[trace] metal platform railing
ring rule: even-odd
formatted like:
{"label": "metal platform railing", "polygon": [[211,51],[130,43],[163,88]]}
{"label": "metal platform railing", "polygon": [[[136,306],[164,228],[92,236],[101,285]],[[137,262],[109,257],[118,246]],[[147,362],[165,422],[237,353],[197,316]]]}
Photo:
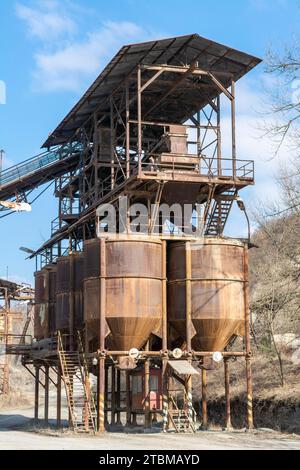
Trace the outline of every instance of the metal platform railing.
{"label": "metal platform railing", "polygon": [[49,167],[58,161],[69,158],[75,152],[79,152],[82,148],[82,144],[76,142],[74,143],[69,143],[63,146],[57,147],[49,152],[45,152],[31,158],[21,163],[11,167],[4,170],[0,173],[0,189],[14,182],[22,180],[23,178],[31,175],[37,171],[45,168]]}

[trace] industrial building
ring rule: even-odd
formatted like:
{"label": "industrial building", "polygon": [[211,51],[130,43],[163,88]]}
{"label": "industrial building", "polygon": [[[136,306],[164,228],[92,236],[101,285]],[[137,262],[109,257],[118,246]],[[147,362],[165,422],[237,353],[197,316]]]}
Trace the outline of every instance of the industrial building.
{"label": "industrial building", "polygon": [[[240,193],[243,188],[254,184],[254,161],[239,159],[236,148],[236,82],[260,63],[260,59],[193,34],[186,36],[124,46],[106,67],[84,95],[43,144],[44,153],[1,173],[0,199],[12,202],[27,201],[26,196],[33,188],[54,180],[58,209],[58,216],[51,224],[51,237],[30,256],[36,258],[34,338],[24,337],[21,344],[7,345],[7,353],[22,355],[22,364],[35,375],[35,418],[38,419],[40,392],[45,393],[45,420],[48,420],[49,388],[53,381],[57,391],[57,425],[61,426],[61,396],[63,383],[68,402],[70,427],[79,432],[104,432],[107,427],[141,425],[141,416],[145,427],[160,426],[163,431],[194,432],[208,427],[206,395],[208,371],[218,364],[224,367],[226,406],[226,429],[231,427],[229,373],[232,358],[243,357],[246,365],[247,417],[248,428],[253,427],[248,264],[249,237],[243,240],[224,237],[224,230],[233,206],[236,202],[249,220]],[[201,411],[199,417],[193,406],[193,384],[199,382],[202,388]],[[230,110],[230,130],[224,128],[224,107]],[[224,132],[230,133],[231,149],[224,151]],[[244,348],[236,351],[235,342],[236,337],[244,337]],[[90,386],[92,373],[97,379],[97,391]]]}

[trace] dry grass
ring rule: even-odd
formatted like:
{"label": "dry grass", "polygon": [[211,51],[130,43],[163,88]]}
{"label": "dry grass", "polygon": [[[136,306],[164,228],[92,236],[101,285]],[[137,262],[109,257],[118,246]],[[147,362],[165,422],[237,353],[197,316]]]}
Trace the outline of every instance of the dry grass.
{"label": "dry grass", "polygon": [[8,395],[4,395],[0,396],[0,410],[7,410],[25,407],[33,405],[32,404],[32,398],[26,394],[22,391],[21,390],[11,389]]}
{"label": "dry grass", "polygon": [[32,377],[24,367],[20,365],[15,366],[15,365],[10,364],[10,374],[9,378],[10,390],[8,395],[4,395],[0,396],[0,410],[7,410],[26,407],[27,406],[32,406],[32,395],[34,382]]}
{"label": "dry grass", "polygon": [[[296,401],[300,401],[300,365],[296,366],[289,360],[288,356],[284,358],[285,382],[285,386],[281,386],[276,363],[275,361],[265,356],[254,355],[252,361],[253,387],[254,397],[259,400],[266,399]],[[232,397],[242,397],[246,391],[246,379],[245,360],[240,358],[235,361],[230,362],[230,375],[231,393]],[[224,381],[223,366],[219,365],[216,370],[208,371],[207,375],[208,385],[208,399],[218,399],[224,396]],[[200,397],[201,393],[201,386],[195,384],[195,387]]]}

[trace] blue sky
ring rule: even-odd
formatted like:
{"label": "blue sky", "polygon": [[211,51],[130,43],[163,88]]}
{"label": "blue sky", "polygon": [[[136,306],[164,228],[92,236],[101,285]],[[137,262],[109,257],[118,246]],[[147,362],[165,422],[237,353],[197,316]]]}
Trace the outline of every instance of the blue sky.
{"label": "blue sky", "polygon": [[[5,166],[9,166],[32,156],[40,151],[40,145],[100,72],[104,66],[123,44],[151,39],[192,33],[196,32],[201,35],[263,58],[268,47],[281,48],[299,30],[299,0],[234,0],[209,2],[202,0],[116,0],[8,0],[1,0],[0,5],[1,28],[0,79],[5,82],[7,89],[7,104],[0,106],[0,147],[6,150]],[[264,69],[263,64],[240,81],[237,88],[238,98],[237,108],[238,152],[239,158],[256,159],[257,185],[255,189],[247,190],[245,196],[248,201],[276,193],[273,177],[278,162],[266,162],[272,154],[271,144],[256,138],[257,111],[263,99]],[[20,245],[37,248],[49,237],[50,221],[56,217],[56,204],[51,192],[47,192],[34,206],[32,214],[19,214],[0,220],[0,275],[5,275],[7,265],[10,277],[31,281],[35,263],[24,260],[24,255],[19,250]],[[237,235],[243,234],[240,224],[242,220],[236,213],[230,230]],[[288,155],[283,148],[283,159]]]}

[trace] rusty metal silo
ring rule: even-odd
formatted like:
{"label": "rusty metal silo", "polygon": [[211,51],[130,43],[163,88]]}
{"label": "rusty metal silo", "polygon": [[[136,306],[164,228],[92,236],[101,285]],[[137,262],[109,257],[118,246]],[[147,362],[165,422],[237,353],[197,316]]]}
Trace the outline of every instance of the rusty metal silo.
{"label": "rusty metal silo", "polygon": [[70,281],[70,256],[58,258],[57,265],[57,281],[56,304],[56,322],[57,330],[67,333],[69,331],[70,309],[69,301]]}
{"label": "rusty metal silo", "polygon": [[56,327],[56,283],[57,265],[52,264],[43,268],[42,270],[35,273],[35,302],[34,325],[34,337],[39,340],[46,338],[54,334]]}
{"label": "rusty metal silo", "polygon": [[77,253],[73,255],[74,257],[74,317],[75,327],[78,331],[84,328],[83,302],[83,290],[84,268],[84,253]]}
{"label": "rusty metal silo", "polygon": [[84,311],[88,341],[97,339],[99,345],[100,323],[100,262],[105,263],[105,293],[106,345],[110,350],[123,351],[128,351],[132,348],[140,349],[144,346],[151,334],[156,332],[160,329],[162,316],[162,245],[161,241],[142,238],[115,239],[108,239],[105,243],[105,260],[101,260],[100,239],[86,241],[85,246]]}
{"label": "rusty metal silo", "polygon": [[56,322],[57,330],[67,333],[74,334],[76,329],[78,330],[83,328],[83,262],[84,258],[83,253],[75,253],[69,256],[59,258],[57,264],[57,290],[56,299],[57,303],[56,316]]}
{"label": "rusty metal silo", "polygon": [[[196,242],[188,244],[181,242],[171,244],[169,250],[168,273],[168,320],[181,339],[186,341],[186,304],[187,284],[190,279],[191,299],[191,323],[192,349],[199,351],[222,351],[228,344],[233,335],[243,335],[245,323],[245,298],[244,291],[245,277],[247,266],[244,261],[246,246],[238,240],[215,238],[205,238]],[[186,265],[190,259],[190,275]],[[187,249],[190,249],[190,255],[187,257]]]}

